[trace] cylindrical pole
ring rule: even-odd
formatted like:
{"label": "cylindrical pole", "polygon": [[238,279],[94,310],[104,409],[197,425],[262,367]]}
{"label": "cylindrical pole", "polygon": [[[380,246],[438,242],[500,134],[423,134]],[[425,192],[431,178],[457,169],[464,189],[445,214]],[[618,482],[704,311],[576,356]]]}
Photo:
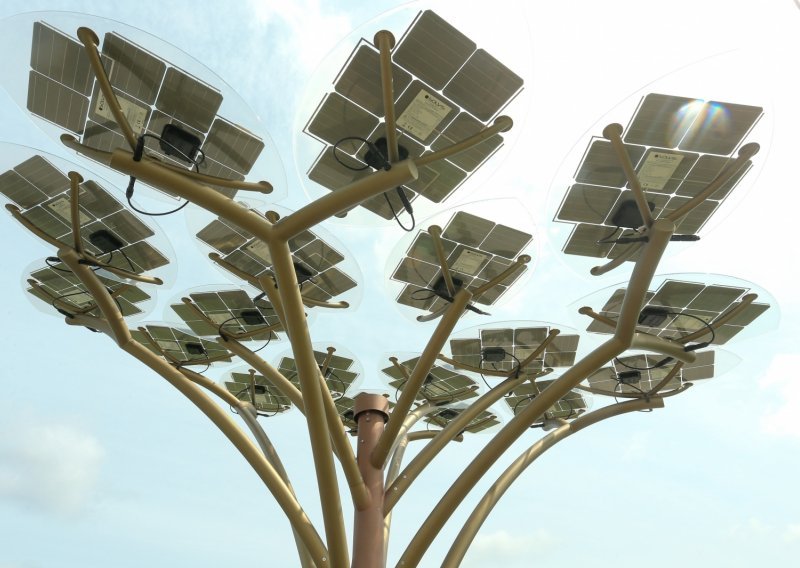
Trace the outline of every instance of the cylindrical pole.
{"label": "cylindrical pole", "polygon": [[362,393],[355,398],[354,415],[358,425],[357,461],[362,477],[370,495],[370,505],[363,509],[356,509],[354,513],[354,523],[352,568],[380,568],[384,566],[384,527],[383,516],[384,468],[382,462],[376,467],[371,463],[370,456],[382,433],[388,416],[388,400],[380,395]]}

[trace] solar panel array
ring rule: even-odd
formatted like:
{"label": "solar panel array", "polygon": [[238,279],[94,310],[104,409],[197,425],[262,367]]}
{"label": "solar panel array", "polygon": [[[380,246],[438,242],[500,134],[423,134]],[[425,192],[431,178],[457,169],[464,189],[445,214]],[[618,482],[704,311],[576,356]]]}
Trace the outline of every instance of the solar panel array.
{"label": "solar panel array", "polygon": [[144,327],[156,345],[152,344],[146,334],[138,329],[131,329],[132,338],[151,350],[154,354],[163,355],[169,361],[173,363],[198,365],[209,364],[211,359],[219,357],[221,361],[230,362],[231,358],[230,353],[215,341],[209,341],[172,327],[156,324],[149,324]]}
{"label": "solar panel array", "polygon": [[[477,339],[451,339],[450,344],[452,359],[457,362],[475,368],[510,372],[540,347],[550,332],[550,327],[521,327],[511,328],[481,329]],[[574,365],[580,336],[572,334],[558,334],[547,346],[541,355],[524,366],[520,371],[520,376],[532,376],[546,368],[568,367]],[[499,349],[503,350],[502,359],[498,360],[501,355],[487,357],[486,349],[493,350],[499,354]]]}
{"label": "solar panel array", "polygon": [[[152,230],[126,209],[99,184],[91,180],[85,180],[79,187],[79,215],[81,242],[84,250],[98,257],[106,264],[139,274],[168,264],[169,260],[147,241],[154,234]],[[74,246],[71,223],[70,180],[65,174],[40,155],[35,155],[0,175],[0,192],[20,207],[23,216],[46,234],[70,247]],[[120,244],[119,248],[113,248],[116,244],[109,245],[109,234]]]}
{"label": "solar panel array", "polygon": [[[610,366],[601,368],[588,378],[591,387],[611,392],[639,394],[648,392],[664,380],[674,367],[674,363],[656,366],[665,358],[661,355],[645,354],[617,358]],[[697,357],[694,363],[686,363],[670,381],[661,387],[660,391],[671,391],[687,382],[712,378],[714,374],[715,354],[713,350],[696,352]],[[638,378],[619,380],[618,374],[636,370],[641,374]]]}
{"label": "solar panel array", "polygon": [[[78,313],[98,317],[104,317],[83,284],[63,263],[54,263],[52,267],[44,268],[32,272],[30,278],[37,284],[28,288],[28,292],[52,307],[74,315]],[[97,275],[98,279],[113,295],[121,314],[125,317],[138,315],[143,313],[141,304],[151,298],[147,293],[135,286],[106,278],[101,275]]]}
{"label": "solar panel array", "polygon": [[[483,411],[477,417],[470,421],[463,430],[465,432],[475,433],[492,427],[500,423],[495,415],[487,411]],[[444,428],[461,413],[464,409],[454,408],[446,408],[434,414],[430,414],[422,419],[430,424]]]}
{"label": "solar panel array", "polygon": [[[504,399],[515,415],[523,410],[547,387],[555,380],[545,380],[536,382],[532,381],[525,382],[514,389],[513,393]],[[565,419],[575,418],[588,407],[585,400],[579,392],[572,390],[562,397],[546,411],[544,417],[550,419],[560,418]]]}
{"label": "solar panel array", "polygon": [[[452,278],[461,282],[460,288],[475,289],[502,273],[532,240],[532,235],[465,212],[457,212],[443,229],[441,240]],[[420,231],[392,275],[392,279],[406,284],[397,299],[398,303],[434,313],[449,302],[436,294],[433,290],[443,290],[443,276],[432,238],[427,231]],[[478,297],[474,298],[475,302],[486,305],[494,304],[506,290],[526,269],[523,265],[517,272]]]}
{"label": "solar panel array", "polygon": [[[438,365],[434,365],[425,380],[416,399],[422,401],[429,400],[453,402],[461,401],[476,397],[477,383],[464,375]],[[398,368],[393,365],[381,370],[392,379],[388,385],[399,391],[403,390],[407,379]],[[419,357],[415,357],[400,363],[410,374],[418,362]]]}
{"label": "solar panel array", "polygon": [[231,372],[229,377],[224,382],[226,389],[238,399],[249,402],[254,405],[259,413],[271,415],[289,410],[292,406],[289,398],[284,395],[266,379],[262,376],[257,374],[253,375],[251,385],[251,374],[242,372]]}
{"label": "solar panel array", "polygon": [[[669,315],[656,326],[637,324],[637,331],[675,340],[706,327],[703,322],[709,323],[740,304],[742,297],[750,291],[746,288],[713,285],[675,280],[665,280],[655,292],[648,291],[643,309],[656,308],[668,311]],[[732,318],[715,330],[713,344],[721,345],[727,342],[768,309],[768,304],[753,302]],[[614,292],[599,313],[615,321],[618,317],[626,289],[619,289]],[[594,320],[586,329],[591,332],[607,334],[613,333],[613,328]],[[698,341],[707,341],[711,339],[710,332],[699,337]]]}
{"label": "solar panel array", "polygon": [[[336,266],[346,258],[338,251],[311,231],[306,230],[288,241],[303,296],[320,301],[327,301],[355,287],[358,283]],[[268,247],[264,242],[222,218],[217,218],[196,234],[199,239],[219,252],[224,260],[242,271],[256,277],[272,273],[272,262]]]}
{"label": "solar panel array", "polygon": [[[208,292],[196,292],[189,295],[192,302],[214,325],[204,319],[191,307],[183,303],[172,304],[171,307],[193,332],[200,336],[219,336],[221,330],[229,334],[253,334],[241,339],[263,341],[278,339],[276,332],[264,329],[280,324],[272,305],[264,298],[253,301],[243,290],[223,290]],[[265,330],[260,333],[254,333],[261,329]]]}
{"label": "solar panel array", "polygon": [[[648,94],[641,102],[623,135],[624,147],[634,167],[654,217],[662,217],[679,208],[700,192],[735,158],[731,156],[763,114],[763,109],[758,107],[658,94]],[[619,223],[614,221],[621,209],[631,206],[633,195],[627,184],[627,179],[609,141],[602,139],[592,139],[574,176],[574,180],[556,213],[555,220],[575,225],[563,249],[566,254],[613,259],[630,245],[598,242],[630,234],[614,230]],[[750,160],[714,193],[676,224],[676,234],[696,234],[752,166]]]}
{"label": "solar panel array", "polygon": [[[330,357],[325,374],[325,381],[334,399],[343,396],[358,377],[359,373],[353,368],[354,363],[353,359],[336,355],[335,354]],[[300,384],[295,359],[288,357],[284,357],[280,360],[279,367],[279,371],[289,380],[300,389]],[[321,370],[329,353],[314,350],[314,357]]]}
{"label": "solar panel array", "polygon": [[[136,136],[148,133],[160,137],[166,124],[172,124],[198,138],[205,157],[200,166],[201,173],[228,179],[243,180],[264,148],[264,142],[252,133],[218,115],[223,98],[220,91],[115,33],[106,33],[102,39],[101,60],[121,108]],[[43,22],[34,22],[27,106],[31,112],[79,136],[85,145],[105,151],[121,148],[130,149],[123,136],[96,81],[83,45],[62,32]],[[175,165],[187,167],[187,162],[167,156],[156,139],[146,138],[145,148],[151,153]],[[231,197],[236,193],[235,189],[216,187],[219,191]]]}
{"label": "solar panel array", "polygon": [[[522,88],[523,80],[431,10],[420,13],[393,50],[391,66],[398,142],[412,158],[447,147],[480,131],[505,107]],[[362,168],[367,147],[360,141],[339,142],[346,137],[360,137],[374,143],[385,136],[379,50],[364,39],[356,48],[333,84],[333,90],[325,95],[303,131],[325,145],[308,172],[309,178],[333,192],[368,174],[368,170],[356,171],[350,168]],[[451,157],[420,168],[419,178],[406,186],[409,199],[419,195],[437,203],[444,200],[502,145],[504,139],[497,133],[470,149]],[[362,206],[386,219],[393,218],[387,197],[396,212],[404,208],[393,191],[361,202]]]}

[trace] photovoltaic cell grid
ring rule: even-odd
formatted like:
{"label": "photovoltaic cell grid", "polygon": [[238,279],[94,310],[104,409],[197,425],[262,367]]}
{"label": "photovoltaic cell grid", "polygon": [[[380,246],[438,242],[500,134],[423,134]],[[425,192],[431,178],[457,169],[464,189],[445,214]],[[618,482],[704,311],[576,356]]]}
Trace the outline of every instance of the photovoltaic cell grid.
{"label": "photovoltaic cell grid", "polygon": [[[444,228],[441,238],[451,275],[458,288],[475,289],[503,272],[532,240],[532,235],[465,212],[457,212]],[[433,240],[427,231],[420,231],[392,275],[393,280],[406,283],[397,299],[398,303],[434,313],[449,302],[436,294],[433,290],[445,290],[441,268],[436,255]],[[523,266],[514,274],[473,300],[478,303],[486,305],[494,304],[511,284],[527,269]]]}
{"label": "photovoltaic cell grid", "polygon": [[[492,427],[500,423],[496,416],[487,411],[483,411],[466,426],[463,431],[466,432],[475,433]],[[463,410],[458,408],[446,408],[434,414],[427,415],[423,420],[428,423],[442,428],[446,427],[448,423],[457,417]]]}
{"label": "photovoltaic cell grid", "polygon": [[[477,397],[476,389],[470,387],[477,387],[477,383],[464,375],[455,372],[438,365],[434,365],[425,380],[416,400],[424,401],[431,399],[455,402]],[[406,380],[402,372],[392,365],[381,370],[393,380],[389,381],[389,386],[399,391],[403,390]],[[400,363],[410,375],[418,361],[419,357],[415,357]]]}
{"label": "photovoltaic cell grid", "polygon": [[[338,356],[334,354],[329,361],[325,375],[325,380],[334,399],[343,396],[357,378],[359,374],[352,368],[354,360],[344,357]],[[278,366],[281,373],[300,389],[300,384],[295,359],[288,357],[283,357]],[[327,352],[322,352],[314,350],[314,356],[317,363],[321,369],[328,355]]]}
{"label": "photovoltaic cell grid", "polygon": [[[271,304],[264,298],[254,301],[243,290],[226,290],[212,292],[199,292],[188,295],[193,303],[215,325],[210,325],[207,321],[203,320],[193,308],[183,303],[172,304],[171,307],[193,332],[200,336],[220,336],[220,328],[230,334],[251,333],[264,328],[280,324]],[[269,341],[279,338],[274,331],[266,330],[242,339],[244,340]]]}
{"label": "photovoltaic cell grid", "polygon": [[[344,256],[338,251],[312,232],[307,230],[288,240],[303,296],[320,301],[327,301],[353,288],[357,285],[352,278],[335,266],[344,260]],[[267,244],[222,218],[218,218],[201,230],[197,235],[199,239],[219,252],[224,260],[241,270],[256,277],[272,272],[272,262]]]}
{"label": "photovoltaic cell grid", "polygon": [[210,359],[219,356],[228,355],[221,361],[231,362],[230,353],[217,342],[205,340],[180,330],[162,325],[151,324],[144,326],[159,348],[153,345],[142,331],[133,328],[130,333],[134,339],[158,355],[162,355],[159,349],[163,351],[167,360],[174,363],[200,365],[208,363]]}
{"label": "photovoltaic cell grid", "polygon": [[[623,142],[655,217],[662,217],[677,209],[701,192],[734,159],[732,155],[763,114],[763,109],[758,107],[658,94],[649,94],[644,97],[624,133]],[[576,224],[563,249],[566,254],[614,259],[630,245],[596,242],[620,237],[624,232],[614,232],[616,224],[613,219],[625,203],[633,199],[626,177],[608,140],[592,139],[555,217],[555,221]],[[752,166],[750,160],[714,193],[676,224],[676,234],[696,234]]]}
{"label": "photovoltaic cell grid", "polygon": [[[136,136],[147,133],[160,137],[165,125],[172,124],[198,137],[205,158],[199,168],[202,173],[228,179],[243,180],[264,148],[263,141],[239,125],[230,122],[217,114],[224,98],[219,91],[115,33],[106,33],[102,41],[101,58],[107,75],[124,113]],[[81,142],[91,147],[106,151],[118,148],[129,148],[95,79],[83,46],[75,40],[43,22],[35,22],[33,28],[33,34],[27,108],[42,118],[82,137]],[[145,146],[148,151],[173,164],[186,168],[188,163],[166,156],[155,139],[147,137]],[[236,189],[215,187],[224,195],[234,196]]]}
{"label": "photovoltaic cell grid", "polygon": [[[481,329],[478,339],[452,339],[449,344],[453,360],[468,366],[490,370],[510,371],[532,354],[546,339],[550,331],[550,327],[523,327],[515,328]],[[520,376],[531,376],[547,368],[568,367],[574,365],[579,339],[579,335],[559,334],[545,347],[544,353],[520,369]],[[488,349],[503,349],[505,353],[502,360],[496,361],[492,357],[484,358],[484,350]]]}
{"label": "photovoltaic cell grid", "polygon": [[[558,418],[567,419],[575,418],[588,407],[583,396],[579,392],[572,390],[562,397],[552,406],[546,411],[544,417],[550,419]],[[508,396],[504,399],[515,415],[523,410],[547,387],[555,381],[552,380],[545,380],[547,381],[527,382],[515,388],[512,394]]]}
{"label": "photovoltaic cell grid", "polygon": [[[637,393],[648,392],[662,381],[674,367],[674,363],[665,365],[657,368],[652,368],[664,358],[662,355],[645,354],[623,357],[615,361],[609,366],[600,369],[588,378],[590,387],[612,392],[629,393]],[[678,373],[665,385],[660,389],[662,392],[674,390],[687,382],[712,378],[714,374],[715,352],[711,350],[696,352],[697,357],[694,363],[684,365]],[[639,370],[640,374],[639,380],[629,383],[619,381],[617,377],[619,373],[629,372],[633,370]]]}
{"label": "photovoltaic cell grid", "polygon": [[[325,381],[331,394],[338,413],[344,425],[354,429],[357,425],[354,419],[354,399],[344,395],[359,375],[351,368],[354,362],[349,358],[333,355],[328,365],[328,370],[325,376]],[[300,390],[300,386],[295,359],[288,357],[283,357],[278,366],[280,372]],[[314,350],[314,357],[321,368],[327,357],[327,353]]]}
{"label": "photovoltaic cell grid", "polygon": [[[392,52],[392,73],[398,142],[414,157],[445,148],[482,130],[513,98],[522,88],[523,80],[435,13],[428,10],[420,13]],[[354,171],[339,163],[334,155],[334,146],[345,138],[355,136],[375,142],[385,135],[380,71],[379,52],[372,44],[362,40],[334,82],[333,91],[325,95],[303,131],[325,144],[308,173],[309,178],[333,192],[369,174],[372,170]],[[442,202],[502,145],[504,139],[498,133],[468,150],[419,169],[419,178],[406,186],[410,199],[418,194],[434,202]],[[351,168],[364,167],[367,148],[363,143],[351,140],[338,144],[337,156]],[[386,219],[393,218],[387,197],[396,212],[404,207],[393,192],[362,201],[362,206]]]}
{"label": "photovoltaic cell grid", "polygon": [[[99,184],[91,180],[85,180],[79,187],[79,215],[81,240],[83,249],[101,258],[104,263],[139,274],[168,264],[169,260],[146,240],[155,233],[126,209]],[[71,225],[70,182],[67,176],[43,157],[35,155],[0,175],[0,192],[20,207],[23,216],[46,234],[70,247],[74,246]],[[121,243],[121,247],[111,250],[102,250],[92,242],[92,237],[102,231],[109,233]]]}
{"label": "photovoltaic cell grid", "polygon": [[[104,317],[81,281],[62,263],[56,263],[54,268],[50,267],[31,272],[31,279],[35,280],[37,286],[30,286],[27,291],[47,304],[61,309],[72,314],[80,313],[91,316]],[[113,293],[120,311],[124,317],[141,314],[141,308],[137,305],[149,299],[150,295],[133,285],[111,280],[98,274],[99,281]]]}
{"label": "photovoltaic cell grid", "polygon": [[[710,323],[723,314],[740,304],[742,296],[748,293],[748,289],[729,286],[711,285],[675,280],[665,280],[656,292],[647,292],[644,309],[648,307],[665,309],[671,313],[658,327],[650,327],[641,324],[637,325],[637,331],[672,339],[677,339],[706,327],[702,322]],[[753,302],[730,320],[715,330],[715,337],[712,343],[719,345],[726,343],[769,308],[768,304]],[[618,289],[611,296],[599,314],[617,321],[626,289]],[[607,334],[613,333],[613,329],[593,319],[586,331]],[[706,333],[696,339],[703,342],[710,340],[710,333]]]}
{"label": "photovoltaic cell grid", "polygon": [[252,403],[258,412],[272,414],[288,411],[292,405],[290,399],[283,394],[262,376],[257,374],[253,376],[254,390],[251,384],[251,377],[250,373],[232,372],[229,377],[224,383],[227,390],[237,398]]}

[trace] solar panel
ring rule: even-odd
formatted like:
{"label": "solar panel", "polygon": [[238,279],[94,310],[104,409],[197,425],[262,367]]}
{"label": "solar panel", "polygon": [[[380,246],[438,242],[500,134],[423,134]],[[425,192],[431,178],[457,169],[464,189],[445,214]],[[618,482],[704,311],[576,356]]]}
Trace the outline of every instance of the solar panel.
{"label": "solar panel", "polygon": [[[460,210],[455,214],[445,226],[440,238],[450,273],[456,289],[465,288],[473,290],[487,283],[511,267],[515,258],[532,242],[532,235]],[[397,299],[399,303],[433,313],[445,307],[448,302],[443,273],[436,252],[434,239],[428,231],[421,230],[390,277],[394,280],[405,284]],[[493,305],[526,269],[523,265],[499,284],[474,298],[475,302],[485,305]]]}
{"label": "solar panel", "polygon": [[[439,365],[434,365],[425,380],[417,396],[417,400],[424,401],[429,400],[437,402],[441,401],[454,402],[461,401],[476,397],[477,383],[463,374],[458,373]],[[396,366],[392,365],[381,370],[392,379],[388,385],[398,391],[402,391],[408,378]],[[419,357],[415,357],[399,363],[410,373],[418,362]]]}
{"label": "solar panel", "polygon": [[279,338],[274,331],[281,330],[280,323],[272,305],[264,298],[252,299],[242,289],[230,290],[194,292],[188,295],[191,305],[184,302],[172,304],[171,308],[197,336],[219,336],[221,331],[242,340],[271,341]]}
{"label": "solar panel", "polygon": [[[325,368],[324,377],[338,413],[344,425],[351,429],[355,429],[357,425],[354,419],[354,399],[345,394],[357,379],[359,374],[353,359],[336,355],[330,355],[326,352],[314,350],[314,357],[321,370]],[[295,360],[290,357],[282,357],[278,365],[279,371],[291,382],[300,389],[300,384]]]}
{"label": "solar panel", "polygon": [[[763,109],[759,107],[657,94],[648,94],[642,100],[625,130],[623,138],[624,148],[635,170],[654,218],[662,217],[679,208],[700,192],[734,160],[732,154],[740,145],[762,115]],[[619,237],[631,235],[630,230],[643,224],[634,202],[626,176],[609,140],[592,138],[555,216],[556,221],[575,225],[562,250],[567,254],[601,258],[617,258],[631,245],[613,242]],[[676,234],[696,234],[753,165],[749,159],[733,176],[708,198],[676,224]]]}
{"label": "solar panel", "polygon": [[[528,327],[481,329],[478,338],[462,339],[452,339],[449,344],[453,360],[466,366],[479,369],[508,372],[516,368],[536,351],[549,336],[551,328],[547,326]],[[577,334],[558,334],[547,344],[543,352],[520,369],[520,376],[534,376],[545,368],[568,367],[574,365],[579,339]]]}
{"label": "solar panel", "polygon": [[[334,400],[344,395],[359,375],[354,366],[354,360],[334,354],[329,359],[326,367],[325,363],[329,356],[327,352],[314,350],[314,357],[321,370],[325,369],[324,374],[325,380]],[[282,357],[278,366],[281,373],[300,389],[300,384],[295,360],[290,357]]]}
{"label": "solar panel", "polygon": [[231,362],[231,354],[215,341],[209,341],[186,332],[166,325],[158,324],[147,324],[146,326],[131,330],[132,338],[146,347],[156,354],[162,356],[173,364],[184,365],[209,365],[218,361]]}
{"label": "solar panel", "polygon": [[[500,423],[495,415],[487,411],[483,411],[476,417],[468,423],[462,432],[476,433],[494,426]],[[428,414],[422,419],[430,424],[444,428],[461,413],[463,409],[448,407],[434,414]]]}
{"label": "solar panel", "polygon": [[[115,32],[109,32],[102,37],[100,48],[101,60],[114,92],[135,136],[147,133],[160,137],[166,125],[176,126],[200,140],[203,159],[198,159],[200,172],[228,179],[244,180],[265,146],[259,137],[219,115],[223,94],[217,89]],[[80,137],[82,143],[93,148],[108,151],[118,148],[130,149],[96,81],[83,45],[65,33],[42,21],[33,23],[33,31],[27,107],[34,114]],[[156,140],[146,139],[146,152],[166,162],[186,168],[188,161],[168,155]],[[237,189],[214,187],[225,195],[233,196]]]}
{"label": "solar panel", "polygon": [[266,415],[273,415],[289,410],[292,406],[289,398],[284,395],[265,378],[261,375],[244,372],[232,372],[224,381],[226,389],[238,399],[249,402],[254,405],[259,414]]}
{"label": "solar panel", "polygon": [[[98,182],[86,179],[78,188],[81,245],[84,250],[99,258],[103,264],[139,274],[164,266],[169,262],[166,256],[151,244],[150,239],[155,234],[152,230],[126,209]],[[50,237],[69,247],[74,246],[71,224],[70,181],[67,175],[42,156],[35,155],[0,175],[0,192],[21,208],[22,216]]]}
{"label": "solar panel", "polygon": [[[648,353],[618,358],[609,366],[603,367],[587,378],[591,387],[612,393],[640,394],[647,393],[662,382],[674,368],[674,363],[657,366],[665,357]],[[695,363],[685,363],[681,369],[665,384],[661,386],[660,392],[673,390],[688,382],[713,378],[715,368],[715,350],[697,351]]]}
{"label": "solar panel", "polygon": [[[417,157],[449,146],[481,131],[522,90],[523,80],[491,55],[432,11],[427,10],[420,13],[391,53],[391,69],[397,132],[402,155]],[[354,170],[368,165],[365,156],[368,149],[364,142],[344,139],[355,137],[379,144],[385,133],[379,48],[362,39],[334,81],[332,90],[325,94],[303,131],[325,145],[308,171],[309,178],[332,192],[368,173]],[[503,144],[503,136],[495,134],[465,152],[420,167],[418,179],[406,185],[406,193],[411,200],[418,194],[435,203],[445,200],[482,164]],[[382,217],[391,220],[393,213],[385,201],[392,196],[388,193],[363,202],[361,206]],[[403,203],[392,202],[395,211],[402,211]]]}
{"label": "solar panel", "polygon": [[[646,314],[648,310],[653,310],[656,317],[648,318],[640,315],[637,331],[674,340],[678,340],[686,335],[706,329],[706,325],[742,303],[742,299],[750,290],[744,287],[711,285],[701,283],[667,279],[654,291],[648,291],[642,313]],[[713,340],[710,333],[703,334],[696,340],[719,345],[726,343],[767,310],[770,306],[766,303],[752,302],[739,313],[715,330]],[[615,321],[619,316],[625,289],[620,288],[614,291],[599,314]],[[605,334],[613,333],[613,329],[603,323],[593,320],[586,331]]]}
{"label": "solar panel", "polygon": [[[585,399],[579,392],[572,390],[563,396],[545,412],[544,417],[549,420],[559,418],[567,420],[579,416],[587,407]],[[516,387],[512,393],[504,399],[515,415],[523,410],[547,387],[555,380],[544,380],[542,381],[528,381]]]}
{"label": "solar panel", "polygon": [[[306,298],[325,302],[356,287],[357,282],[337,266],[346,259],[342,253],[312,232],[307,230],[288,240],[302,294]],[[196,234],[199,239],[220,253],[222,260],[239,270],[255,278],[272,273],[272,260],[266,244],[221,217],[213,221]]]}
{"label": "solar panel", "polygon": [[[80,314],[102,318],[104,316],[83,284],[63,263],[58,262],[49,267],[33,271],[28,281],[28,292],[64,315],[69,314],[73,315]],[[151,299],[150,295],[134,285],[113,280],[98,274],[97,277],[113,297],[121,313],[125,317],[144,315],[146,302]]]}

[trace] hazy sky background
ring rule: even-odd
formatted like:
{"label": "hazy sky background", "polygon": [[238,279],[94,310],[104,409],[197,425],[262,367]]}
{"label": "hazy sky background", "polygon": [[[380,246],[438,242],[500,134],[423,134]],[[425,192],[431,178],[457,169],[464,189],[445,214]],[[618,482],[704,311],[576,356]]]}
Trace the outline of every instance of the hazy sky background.
{"label": "hazy sky background", "polygon": [[[609,122],[627,123],[641,95],[654,92],[764,106],[765,115],[752,139],[762,144],[753,169],[698,242],[669,252],[659,272],[725,274],[751,281],[777,299],[781,323],[768,333],[727,347],[742,362],[722,377],[698,385],[654,413],[628,415],[587,430],[551,450],[523,476],[490,517],[463,564],[469,568],[584,565],[627,567],[792,565],[800,552],[800,499],[796,490],[800,444],[800,402],[796,239],[798,94],[797,63],[800,11],[792,0],[677,0],[668,4],[617,0],[514,3],[411,4],[382,17],[396,2],[144,2],[126,3],[27,1],[0,4],[0,17],[33,10],[71,10],[116,19],[158,36],[198,59],[234,88],[261,119],[252,129],[272,137],[270,168],[279,163],[278,205],[294,210],[324,192],[303,180],[315,147],[300,130],[357,41],[388,25],[398,38],[418,10],[431,7],[526,79],[525,91],[508,109],[516,124],[499,153],[435,212],[478,199],[516,198],[516,205],[483,203],[484,211],[528,219],[537,243],[535,270],[516,293],[492,311],[492,322],[527,319],[586,328],[573,303],[586,295],[627,279],[627,267],[598,279],[588,276],[589,263],[561,254],[562,232],[550,221],[587,143]],[[295,566],[288,524],[255,475],[210,423],[169,385],[118,350],[109,339],[69,326],[33,307],[22,287],[27,269],[54,251],[28,234],[7,214],[0,226],[8,254],[0,282],[5,300],[0,312],[5,327],[0,374],[0,568],[186,566]],[[363,278],[360,304],[346,312],[319,314],[313,322],[312,338],[324,345],[333,342],[355,354],[366,372],[365,388],[380,389],[387,355],[421,350],[434,325],[413,323],[393,303],[398,289],[386,283],[390,259],[403,233],[392,224],[364,227],[349,219],[324,224],[358,261]],[[482,433],[448,449],[395,509],[390,566],[453,478],[490,438]],[[158,294],[158,307],[147,321],[168,319],[168,303],[197,285],[233,283],[207,260],[193,236],[192,213],[158,220],[178,257],[175,284]],[[309,514],[321,527],[304,424],[296,411],[263,421]],[[0,140],[21,143],[63,156],[110,180],[111,172],[73,156],[38,129],[10,97],[0,91]],[[434,543],[422,566],[438,566],[459,524],[498,473],[541,434],[532,429],[507,454]],[[289,346],[285,339],[265,349],[265,358],[275,363]],[[590,351],[599,338],[584,335],[579,355]],[[487,322],[470,314],[457,330]],[[216,380],[231,366],[208,371]],[[27,80],[4,76],[4,84]],[[29,44],[16,47],[27,58]]]}

